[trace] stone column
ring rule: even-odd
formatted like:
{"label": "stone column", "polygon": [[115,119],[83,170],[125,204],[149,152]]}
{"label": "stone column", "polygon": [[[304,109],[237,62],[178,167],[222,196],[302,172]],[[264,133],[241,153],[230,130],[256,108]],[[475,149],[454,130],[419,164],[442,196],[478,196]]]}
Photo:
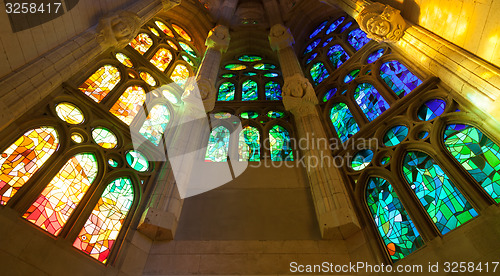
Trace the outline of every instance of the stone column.
{"label": "stone column", "polygon": [[219,18],[218,22],[219,24],[228,26],[232,24],[230,24],[236,9],[238,2],[238,0],[224,0],[222,5],[219,10]]}
{"label": "stone column", "polygon": [[147,0],[136,2],[124,10],[103,17],[97,26],[92,27],[51,51],[41,56],[32,62],[13,72],[0,80],[2,91],[0,98],[0,130],[5,128],[48,95],[65,81],[82,70],[98,56],[111,47],[123,48],[137,35],[139,28],[164,8],[169,9],[179,4],[180,0]]}
{"label": "stone column", "polygon": [[315,207],[317,217],[323,238],[328,239],[346,238],[360,229],[359,223],[355,214],[350,198],[347,194],[345,184],[341,178],[339,169],[335,167],[330,151],[325,143],[314,143],[319,140],[329,141],[323,128],[317,108],[318,100],[315,92],[309,80],[305,78],[297,58],[292,48],[294,40],[289,30],[284,25],[279,24],[272,27],[269,39],[272,49],[278,52],[279,58],[284,77],[283,102],[285,108],[293,114],[298,134],[297,139],[307,139],[307,146],[300,142],[301,152],[304,158]]}

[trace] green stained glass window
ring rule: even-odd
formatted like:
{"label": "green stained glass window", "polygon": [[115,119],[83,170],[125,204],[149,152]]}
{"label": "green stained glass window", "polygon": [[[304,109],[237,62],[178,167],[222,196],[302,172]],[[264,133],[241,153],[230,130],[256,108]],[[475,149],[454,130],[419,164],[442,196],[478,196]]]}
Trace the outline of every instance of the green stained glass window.
{"label": "green stained glass window", "polygon": [[380,163],[383,165],[385,165],[389,163],[391,159],[391,157],[389,156],[385,156],[381,159]]}
{"label": "green stained glass window", "polygon": [[116,135],[111,131],[109,129],[102,127],[98,127],[92,130],[92,136],[95,142],[100,146],[106,149],[111,149],[116,147],[118,142]]}
{"label": "green stained glass window", "polygon": [[110,158],[109,160],[108,158],[108,163],[111,167],[115,168],[118,167],[119,163],[114,159]]}
{"label": "green stained glass window", "polygon": [[421,139],[425,139],[429,136],[429,132],[425,131],[422,131],[418,134],[418,138]]}
{"label": "green stained glass window", "polygon": [[334,68],[338,68],[350,58],[350,57],[341,46],[337,44],[338,45],[333,45],[329,50],[327,54],[327,55],[334,67]]}
{"label": "green stained glass window", "polygon": [[157,146],[159,145],[161,141],[167,125],[170,120],[170,112],[167,106],[163,105],[155,105],[150,111],[146,119],[141,127],[139,131],[140,134],[152,143]]}
{"label": "green stained glass window", "polygon": [[324,81],[325,79],[329,77],[329,74],[326,68],[323,63],[319,62],[312,66],[310,70],[310,74],[313,80],[315,85],[317,85]]}
{"label": "green stained glass window", "polygon": [[225,74],[221,76],[223,77],[221,78],[232,78],[236,76],[233,74]]}
{"label": "green stained glass window", "polygon": [[289,132],[283,127],[279,125],[275,125],[269,132],[270,143],[271,157],[271,161],[293,161],[294,159],[292,150],[291,145],[291,140]]}
{"label": "green stained glass window", "polygon": [[218,96],[217,100],[220,101],[230,101],[234,100],[234,99],[236,88],[234,84],[230,82],[225,82],[221,84],[219,88]]}
{"label": "green stained glass window", "polygon": [[361,70],[357,69],[350,72],[350,73],[346,75],[344,79],[344,83],[348,83],[355,79],[358,75],[359,75],[360,71]]}
{"label": "green stained glass window", "polygon": [[247,66],[246,66],[242,64],[229,64],[224,67],[224,68],[228,70],[234,71],[238,71],[247,69]]}
{"label": "green stained glass window", "polygon": [[446,102],[444,100],[438,99],[432,99],[423,104],[419,109],[417,114],[419,119],[425,121],[429,121],[442,115],[444,112],[446,106]]}
{"label": "green stained glass window", "polygon": [[284,117],[284,112],[276,111],[269,111],[267,115],[270,118],[280,118]]}
{"label": "green stained glass window", "polygon": [[261,61],[262,59],[262,57],[254,55],[243,55],[238,58],[238,60],[239,60],[243,62],[252,62]]}
{"label": "green stained glass window", "polygon": [[138,151],[132,150],[131,150],[126,153],[126,160],[129,165],[135,170],[140,172],[144,172],[148,170],[149,168],[149,163],[147,159],[143,154]]}
{"label": "green stained glass window", "polygon": [[390,108],[389,104],[385,100],[374,87],[374,86],[368,83],[362,83],[357,86],[355,90],[354,97],[357,103],[369,121],[373,121],[375,119],[388,109]]}
{"label": "green stained glass window", "polygon": [[247,112],[243,112],[239,115],[243,118],[246,119],[253,119],[258,117],[260,115],[257,112],[253,111],[245,111]]}
{"label": "green stained glass window", "polygon": [[212,130],[211,135],[210,133],[205,160],[207,162],[226,162],[228,157],[229,147],[230,133],[228,129],[222,126],[218,126]]}
{"label": "green stained glass window", "polygon": [[254,127],[247,126],[240,132],[239,139],[239,161],[260,161],[260,134],[258,129]]}
{"label": "green stained glass window", "polygon": [[386,249],[392,261],[398,261],[405,257],[419,248],[423,245],[423,240],[390,183],[384,179],[375,177],[369,179],[366,190],[366,198],[368,206],[376,227],[384,243]]}
{"label": "green stained glass window", "polygon": [[351,166],[353,170],[358,171],[362,170],[368,166],[371,162],[374,154],[372,150],[370,150],[366,149],[359,152],[354,156],[352,161]]}
{"label": "green stained glass window", "polygon": [[442,234],[445,234],[473,218],[478,215],[471,205],[457,188],[451,181],[447,175],[435,161],[430,156],[425,153],[416,151],[411,151],[406,153],[403,163],[403,174],[413,191],[424,207],[430,217]]}
{"label": "green stained glass window", "polygon": [[187,63],[193,67],[197,66],[196,65],[190,58],[185,55],[182,55],[182,57]]}
{"label": "green stained glass window", "polygon": [[269,70],[276,69],[276,66],[272,64],[264,63],[260,63],[255,65],[254,64],[254,69],[259,70]]}
{"label": "green stained glass window", "polygon": [[380,71],[380,76],[394,92],[399,98],[401,98],[407,95],[423,82],[407,69],[404,65],[397,61],[394,60],[386,62],[381,66]]}
{"label": "green stained glass window", "polygon": [[444,139],[444,143],[447,149],[452,155],[486,191],[497,203],[500,203],[500,147],[478,129],[470,125],[456,124],[452,124],[445,127]]}
{"label": "green stained glass window", "polygon": [[254,72],[244,72],[243,75],[246,76],[255,76],[258,74]]}
{"label": "green stained glass window", "polygon": [[282,100],[281,90],[281,86],[277,83],[272,81],[267,83],[266,84],[265,86],[266,100]]}
{"label": "green stained glass window", "polygon": [[342,142],[344,142],[357,133],[360,129],[348,107],[345,103],[337,103],[333,105],[330,114],[330,118],[333,125],[338,135]]}
{"label": "green stained glass window", "polygon": [[326,92],[323,98],[323,102],[326,102],[334,96],[337,91],[337,88],[332,88],[334,89],[330,89],[327,93]]}
{"label": "green stained glass window", "polygon": [[258,98],[258,86],[256,82],[252,80],[246,80],[242,85],[242,100],[245,101],[257,100]]}
{"label": "green stained glass window", "polygon": [[277,77],[280,75],[277,73],[266,73],[265,72],[264,77],[273,78]]}
{"label": "green stained glass window", "polygon": [[193,57],[197,57],[196,53],[190,46],[183,42],[178,42],[182,49],[187,53]]}
{"label": "green stained glass window", "polygon": [[399,125],[394,127],[387,131],[383,138],[384,145],[389,147],[394,146],[399,144],[407,137],[408,133],[408,127],[407,127],[403,125]]}

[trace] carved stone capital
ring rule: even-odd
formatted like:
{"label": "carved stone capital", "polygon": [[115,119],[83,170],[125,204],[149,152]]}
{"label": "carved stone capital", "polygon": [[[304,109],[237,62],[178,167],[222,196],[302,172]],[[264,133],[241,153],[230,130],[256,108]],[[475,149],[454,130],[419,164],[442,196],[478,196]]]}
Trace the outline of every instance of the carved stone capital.
{"label": "carved stone capital", "polygon": [[272,26],[270,31],[269,38],[270,44],[272,49],[276,51],[279,50],[283,49],[287,47],[291,47],[295,42],[290,30],[283,25],[281,24],[277,24],[273,26]]}
{"label": "carved stone capital", "polygon": [[168,10],[176,6],[181,4],[181,0],[161,0],[162,2],[163,8],[164,10]]}
{"label": "carved stone capital", "polygon": [[104,48],[112,47],[117,48],[122,48],[132,41],[139,31],[140,27],[140,20],[138,16],[134,13],[127,11],[119,11],[119,12],[108,15],[101,18],[98,24],[96,32],[97,34],[97,39],[100,45]]}
{"label": "carved stone capital", "polygon": [[379,3],[371,3],[373,4],[366,5],[356,18],[356,20],[363,31],[367,33],[367,37],[379,42],[397,42],[403,35],[406,28],[406,23],[399,10],[395,9],[390,6]]}
{"label": "carved stone capital", "polygon": [[226,52],[229,46],[230,40],[229,28],[223,25],[218,25],[210,31],[206,40],[206,41],[205,45],[209,48],[215,49],[215,50],[223,52]]}
{"label": "carved stone capital", "polygon": [[291,112],[295,115],[306,115],[315,113],[315,107],[318,103],[318,100],[316,94],[312,85],[307,78],[304,77],[299,74],[295,74],[295,75],[285,78],[282,96],[283,98],[283,103],[286,109]]}

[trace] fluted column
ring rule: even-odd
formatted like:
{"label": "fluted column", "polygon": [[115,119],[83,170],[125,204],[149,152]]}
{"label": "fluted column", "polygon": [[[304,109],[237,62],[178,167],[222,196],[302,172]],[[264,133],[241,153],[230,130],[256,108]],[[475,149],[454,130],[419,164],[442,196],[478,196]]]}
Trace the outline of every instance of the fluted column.
{"label": "fluted column", "polygon": [[[294,40],[289,30],[284,25],[279,24],[272,27],[269,39],[273,50],[277,51],[284,77],[283,102],[285,108],[293,114],[298,134],[298,139],[306,139],[307,143],[305,147],[301,141],[301,152],[304,158],[315,207],[317,217],[322,235],[326,239],[347,237],[359,229],[359,223],[339,171],[335,166],[328,146],[323,143],[315,143],[316,139],[325,141],[329,141],[323,128],[317,108],[318,100],[315,92],[309,80],[305,78],[297,58],[292,48]],[[323,144],[323,147],[319,147],[315,144]]]}
{"label": "fluted column", "polygon": [[223,0],[222,6],[220,7],[218,24],[229,26],[230,24],[236,9],[238,2],[238,0]]}
{"label": "fluted column", "polygon": [[2,90],[0,98],[0,131],[6,127],[39,102],[65,81],[79,72],[110,47],[120,48],[124,47],[136,36],[141,25],[147,22],[162,9],[169,9],[179,4],[181,0],[146,0],[136,2],[123,10],[102,18],[98,25],[92,27],[51,51],[41,56],[32,62],[11,73],[0,80],[0,86]]}

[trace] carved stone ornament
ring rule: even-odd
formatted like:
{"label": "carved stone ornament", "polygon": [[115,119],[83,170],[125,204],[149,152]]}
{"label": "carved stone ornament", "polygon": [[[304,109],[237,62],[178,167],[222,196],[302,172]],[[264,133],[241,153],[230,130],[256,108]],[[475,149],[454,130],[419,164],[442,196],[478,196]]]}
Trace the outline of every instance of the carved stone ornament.
{"label": "carved stone ornament", "polygon": [[360,27],[367,35],[367,37],[379,42],[397,42],[403,35],[406,28],[406,23],[399,10],[395,9],[390,6],[379,3],[374,3],[365,6],[356,19]]}
{"label": "carved stone ornament", "polygon": [[101,18],[97,27],[97,39],[99,43],[105,48],[112,47],[118,48],[122,48],[132,41],[139,31],[140,27],[140,21],[139,17],[135,14],[131,12],[125,11],[121,11]]}
{"label": "carved stone ornament", "polygon": [[166,10],[168,10],[176,6],[181,4],[181,0],[162,0],[163,9]]}
{"label": "carved stone ornament", "polygon": [[283,25],[281,24],[277,24],[273,26],[272,26],[270,31],[269,38],[270,44],[272,49],[276,51],[276,50],[280,50],[285,48],[287,47],[291,47],[295,42],[290,30]]}
{"label": "carved stone ornament", "polygon": [[315,107],[318,103],[318,100],[316,94],[312,85],[307,78],[304,77],[299,74],[296,74],[292,76],[285,78],[282,96],[283,98],[283,103],[286,109],[290,111],[295,114],[304,115],[310,114],[315,111]]}
{"label": "carved stone ornament", "polygon": [[229,47],[230,39],[229,28],[223,25],[218,25],[210,31],[206,40],[206,46],[213,49],[223,52],[227,51],[228,47]]}

